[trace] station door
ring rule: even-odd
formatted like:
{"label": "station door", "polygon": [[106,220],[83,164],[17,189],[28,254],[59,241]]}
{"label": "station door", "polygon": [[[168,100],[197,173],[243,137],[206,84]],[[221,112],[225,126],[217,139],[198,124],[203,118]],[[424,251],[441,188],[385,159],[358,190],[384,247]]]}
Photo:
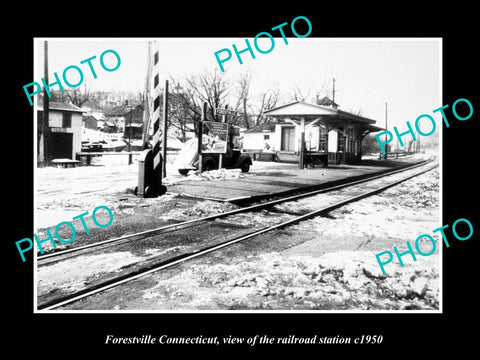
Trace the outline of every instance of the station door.
{"label": "station door", "polygon": [[281,136],[281,150],[284,151],[295,151],[295,128],[293,127],[282,127]]}

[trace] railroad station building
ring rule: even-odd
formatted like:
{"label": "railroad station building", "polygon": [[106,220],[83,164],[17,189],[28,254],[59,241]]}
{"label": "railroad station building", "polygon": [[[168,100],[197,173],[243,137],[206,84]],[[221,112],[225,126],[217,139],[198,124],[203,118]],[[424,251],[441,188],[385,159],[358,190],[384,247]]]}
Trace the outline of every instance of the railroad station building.
{"label": "railroad station building", "polygon": [[268,122],[247,130],[244,135],[243,147],[245,151],[259,152],[265,156],[268,152],[272,154],[272,159],[282,162],[301,163],[300,154],[302,150],[302,138],[304,145],[303,152],[311,159],[320,159],[325,162],[337,164],[355,164],[361,162],[362,150],[362,141],[368,133],[384,130],[374,125],[377,121],[337,109],[338,105],[326,97],[314,104],[301,101],[297,101],[268,110],[264,113],[271,118]]}

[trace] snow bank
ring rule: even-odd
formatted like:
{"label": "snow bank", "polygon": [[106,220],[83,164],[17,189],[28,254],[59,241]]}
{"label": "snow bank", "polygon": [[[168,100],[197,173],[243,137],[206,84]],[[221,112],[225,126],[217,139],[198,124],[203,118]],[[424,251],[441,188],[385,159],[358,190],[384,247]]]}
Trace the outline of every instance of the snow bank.
{"label": "snow bank", "polygon": [[[439,293],[437,268],[429,262],[418,262],[400,267],[386,275],[382,274],[377,264],[369,252],[349,251],[327,253],[320,257],[302,256],[286,256],[276,253],[263,254],[257,258],[246,261],[214,264],[194,264],[180,274],[164,281],[144,292],[143,298],[155,301],[163,300],[175,301],[180,308],[193,309],[278,309],[321,310],[325,309],[382,310],[433,310],[438,309]],[[194,299],[186,295],[193,292],[197,295]],[[438,257],[432,257],[431,261],[438,261]]]}

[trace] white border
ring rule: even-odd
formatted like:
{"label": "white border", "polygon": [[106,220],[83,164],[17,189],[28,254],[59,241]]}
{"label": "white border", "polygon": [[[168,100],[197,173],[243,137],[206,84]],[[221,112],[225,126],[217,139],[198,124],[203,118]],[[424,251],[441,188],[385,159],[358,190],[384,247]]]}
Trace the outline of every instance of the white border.
{"label": "white border", "polygon": [[[37,310],[37,251],[34,251],[33,270],[34,288],[33,313],[38,314],[118,314],[144,314],[148,313],[173,314],[262,314],[416,314],[420,313],[427,314],[443,314],[443,246],[438,245],[439,249],[439,310],[433,310]],[[58,40],[65,41],[151,41],[160,39],[164,41],[176,41],[180,40],[191,41],[225,41],[229,38],[117,38],[48,38],[33,38],[34,54],[33,72],[35,80],[39,78],[37,70],[38,55],[37,51],[39,42],[47,40],[52,41]],[[313,37],[307,39],[326,41],[424,41],[439,41],[439,97],[441,101],[439,107],[443,105],[443,38],[439,37],[425,38],[390,38],[386,37],[366,38],[319,38]],[[34,110],[34,155],[33,159],[34,173],[34,228],[37,232],[37,184],[36,180],[37,164],[37,97],[35,97],[33,106]],[[443,225],[443,126],[439,126],[439,143],[440,197],[439,222]]]}

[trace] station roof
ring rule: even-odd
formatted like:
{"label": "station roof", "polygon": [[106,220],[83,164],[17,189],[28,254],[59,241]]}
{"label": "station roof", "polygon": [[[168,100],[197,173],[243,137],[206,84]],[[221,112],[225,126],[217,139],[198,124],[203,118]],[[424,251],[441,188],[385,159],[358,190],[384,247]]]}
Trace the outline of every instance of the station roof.
{"label": "station roof", "polygon": [[334,108],[322,106],[301,101],[297,101],[283,105],[265,112],[265,115],[272,116],[278,119],[289,119],[294,121],[298,121],[303,117],[306,123],[307,124],[312,121],[320,119],[320,123],[333,125],[345,123],[354,123],[359,124],[366,129],[372,131],[379,131],[383,129],[373,125],[377,121],[371,119],[350,113]]}

